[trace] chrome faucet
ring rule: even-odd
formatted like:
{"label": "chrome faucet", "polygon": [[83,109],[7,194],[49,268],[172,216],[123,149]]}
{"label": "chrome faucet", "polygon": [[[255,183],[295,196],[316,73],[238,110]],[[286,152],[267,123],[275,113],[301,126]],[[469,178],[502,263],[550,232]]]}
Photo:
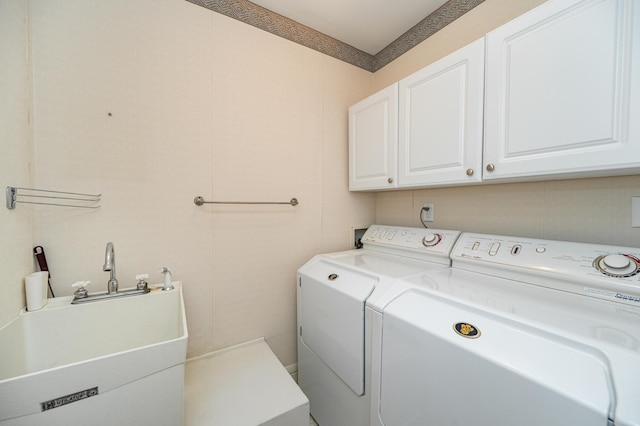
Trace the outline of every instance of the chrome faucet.
{"label": "chrome faucet", "polygon": [[114,247],[112,242],[108,242],[106,246],[105,258],[105,262],[103,268],[104,271],[110,271],[110,278],[107,285],[108,291],[107,289],[108,294],[117,293],[118,291],[118,282],[116,278],[116,273],[115,256]]}
{"label": "chrome faucet", "polygon": [[151,291],[144,279],[149,276],[145,273],[135,277],[140,281],[135,288],[124,289],[119,292],[118,285],[118,281],[116,278],[116,270],[114,246],[112,242],[108,242],[106,246],[105,257],[105,262],[102,270],[110,272],[110,278],[107,284],[107,293],[101,293],[89,294],[85,288],[89,281],[82,281],[72,284],[72,287],[77,287],[72,304],[77,304],[131,296],[147,294]]}

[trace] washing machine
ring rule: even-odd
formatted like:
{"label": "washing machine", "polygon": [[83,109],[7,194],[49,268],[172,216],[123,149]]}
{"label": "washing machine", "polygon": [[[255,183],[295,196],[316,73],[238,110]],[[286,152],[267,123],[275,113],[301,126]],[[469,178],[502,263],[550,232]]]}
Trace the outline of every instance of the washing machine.
{"label": "washing machine", "polygon": [[639,426],[640,420],[640,249],[490,235],[462,233],[452,252],[452,268],[399,279],[377,300],[377,315],[373,317],[372,380],[371,424],[376,426],[435,425],[480,426]]}
{"label": "washing machine", "polygon": [[298,343],[298,383],[310,401],[310,413],[321,426],[357,426],[370,424],[371,354],[371,314],[366,305],[372,302],[388,287],[399,278],[450,267],[450,253],[460,232],[456,231],[392,226],[372,225],[362,237],[363,248],[314,256],[298,270],[297,304]]}

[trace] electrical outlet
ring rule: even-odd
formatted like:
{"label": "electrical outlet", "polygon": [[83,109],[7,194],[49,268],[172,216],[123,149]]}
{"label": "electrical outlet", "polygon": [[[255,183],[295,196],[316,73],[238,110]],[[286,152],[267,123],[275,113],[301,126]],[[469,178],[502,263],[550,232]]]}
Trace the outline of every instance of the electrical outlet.
{"label": "electrical outlet", "polygon": [[425,203],[422,208],[421,211],[420,216],[422,221],[425,222],[433,222],[434,220],[434,204],[432,203]]}
{"label": "electrical outlet", "polygon": [[632,198],[631,209],[632,223],[632,227],[640,227],[640,196],[635,196],[633,197]]}

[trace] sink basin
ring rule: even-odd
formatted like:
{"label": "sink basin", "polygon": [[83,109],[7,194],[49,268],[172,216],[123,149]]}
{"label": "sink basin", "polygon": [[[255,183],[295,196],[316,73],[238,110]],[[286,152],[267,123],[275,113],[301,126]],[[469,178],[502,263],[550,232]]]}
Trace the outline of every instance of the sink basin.
{"label": "sink basin", "polygon": [[42,310],[31,312],[22,311],[16,319],[0,329],[0,425],[65,424],[67,414],[74,424],[101,424],[99,418],[106,424],[182,424],[184,366],[186,355],[188,334],[181,285],[177,282],[175,290],[167,291],[154,290],[144,295],[106,300],[85,304],[71,305],[72,297],[51,299]]}

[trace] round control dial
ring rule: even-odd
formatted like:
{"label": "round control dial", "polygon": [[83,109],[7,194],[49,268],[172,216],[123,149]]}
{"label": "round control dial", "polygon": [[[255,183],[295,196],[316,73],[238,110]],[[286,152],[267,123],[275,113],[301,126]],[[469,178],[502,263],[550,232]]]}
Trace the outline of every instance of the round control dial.
{"label": "round control dial", "polygon": [[422,242],[422,244],[426,247],[432,247],[436,245],[442,240],[442,236],[440,234],[432,233],[431,234],[427,234],[423,237]]}
{"label": "round control dial", "polygon": [[596,269],[602,273],[614,277],[628,277],[637,274],[640,270],[640,260],[631,255],[619,254],[609,254],[600,256],[594,260],[593,264]]}

